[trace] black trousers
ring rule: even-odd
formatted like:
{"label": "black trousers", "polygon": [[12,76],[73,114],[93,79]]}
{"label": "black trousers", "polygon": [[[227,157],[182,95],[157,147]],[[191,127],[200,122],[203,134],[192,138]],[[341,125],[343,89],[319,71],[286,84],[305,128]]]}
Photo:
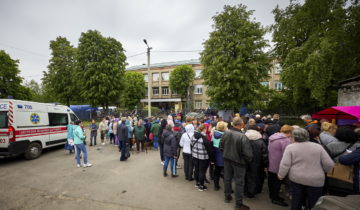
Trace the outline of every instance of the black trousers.
{"label": "black trousers", "polygon": [[268,172],[268,181],[269,195],[270,199],[275,200],[280,200],[280,196],[279,195],[280,189],[282,182],[283,181],[279,180],[276,173]]}
{"label": "black trousers", "polygon": [[186,180],[189,180],[193,178],[193,167],[192,156],[191,154],[183,153],[184,165],[184,172]]}
{"label": "black trousers", "polygon": [[214,185],[215,187],[219,187],[220,177],[221,179],[221,173],[224,168],[223,166],[219,166],[215,165],[214,174]]}
{"label": "black trousers", "polygon": [[200,186],[204,186],[205,177],[206,171],[208,164],[208,160],[203,160],[195,158],[193,158],[193,164],[195,169],[194,173],[194,177],[196,181],[196,183],[200,185]]}
{"label": "black trousers", "polygon": [[323,188],[321,187],[314,187],[303,185],[293,182],[291,182],[292,193],[291,210],[301,210],[304,203],[304,200],[307,201],[307,209],[312,209],[316,203],[317,201],[322,195]]}
{"label": "black trousers", "polygon": [[235,204],[238,208],[242,205],[244,186],[244,182],[246,171],[246,167],[238,164],[231,161],[225,160],[224,163],[224,191],[225,197],[227,197],[231,195],[232,191],[232,180],[236,181],[235,182]]}
{"label": "black trousers", "polygon": [[114,141],[115,137],[113,133],[110,133],[110,145],[113,141],[114,144],[115,139]]}

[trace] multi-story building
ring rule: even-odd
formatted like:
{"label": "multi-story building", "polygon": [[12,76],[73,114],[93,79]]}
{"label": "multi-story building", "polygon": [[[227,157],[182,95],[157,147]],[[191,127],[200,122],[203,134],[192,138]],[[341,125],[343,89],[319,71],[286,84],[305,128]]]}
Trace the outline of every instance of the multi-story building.
{"label": "multi-story building", "polygon": [[[171,109],[177,111],[182,110],[185,106],[186,99],[181,97],[175,92],[170,89],[169,81],[170,73],[175,68],[180,65],[190,65],[195,71],[195,79],[193,83],[193,90],[190,97],[192,101],[193,107],[196,110],[203,109],[207,109],[209,105],[209,98],[206,94],[206,86],[202,84],[203,80],[201,77],[201,73],[203,66],[197,58],[192,60],[187,60],[183,61],[159,63],[150,65],[150,75],[148,75],[147,70],[147,66],[143,65],[133,66],[126,69],[128,71],[134,71],[142,73],[144,77],[146,83],[146,87],[148,87],[148,82],[150,82],[151,92],[150,90],[152,107],[153,105],[162,109],[169,110]],[[273,62],[273,67],[269,72],[269,77],[268,81],[260,82],[264,85],[269,87],[273,89],[280,90],[283,88],[282,84],[280,80],[280,76],[281,68],[279,64]],[[146,98],[140,101],[146,105],[148,101],[147,96],[148,91],[146,91]]]}

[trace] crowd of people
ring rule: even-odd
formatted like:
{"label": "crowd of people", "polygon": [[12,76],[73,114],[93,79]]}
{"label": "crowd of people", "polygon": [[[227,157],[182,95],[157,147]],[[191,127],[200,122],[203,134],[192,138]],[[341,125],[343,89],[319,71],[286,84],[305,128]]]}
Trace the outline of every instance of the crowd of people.
{"label": "crowd of people", "polygon": [[[243,197],[252,198],[263,192],[263,185],[266,177],[269,191],[269,198],[274,205],[289,206],[285,198],[280,196],[281,186],[285,186],[285,194],[291,201],[291,209],[296,210],[313,208],[319,198],[327,194],[326,175],[333,168],[335,163],[340,163],[346,165],[354,165],[353,193],[360,193],[359,167],[360,159],[360,128],[355,125],[337,127],[336,125],[324,119],[314,121],[309,115],[301,116],[305,124],[304,129],[296,125],[289,125],[282,123],[278,114],[271,116],[252,115],[241,117],[238,113],[233,117],[231,122],[224,121],[221,117],[207,116],[201,119],[194,117],[178,114],[161,117],[140,119],[136,117],[123,117],[119,119],[112,116],[103,119],[98,128],[93,120],[90,126],[90,146],[96,145],[97,130],[100,130],[102,144],[106,144],[104,139],[108,139],[109,143],[119,147],[121,153],[120,161],[127,161],[129,150],[146,153],[149,148],[159,151],[161,164],[163,165],[163,176],[167,178],[169,164],[171,177],[178,177],[177,169],[181,168],[178,160],[182,155],[183,161],[184,179],[190,182],[194,180],[197,190],[204,191],[208,189],[208,185],[212,180],[215,191],[219,191],[223,182],[224,202],[230,202],[235,197],[235,209],[251,209],[243,203]],[[69,141],[75,145],[77,166],[80,167],[80,153],[83,153],[84,168],[92,165],[87,162],[87,152],[83,141],[85,137],[81,128],[81,122],[75,122],[75,125],[68,125]],[[131,148],[136,144],[136,149]]]}

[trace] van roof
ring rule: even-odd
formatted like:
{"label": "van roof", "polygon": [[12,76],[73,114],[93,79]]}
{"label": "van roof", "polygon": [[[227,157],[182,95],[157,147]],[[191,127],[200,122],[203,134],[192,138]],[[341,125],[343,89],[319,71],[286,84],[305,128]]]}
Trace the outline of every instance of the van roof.
{"label": "van roof", "polygon": [[67,107],[67,106],[56,103],[45,103],[30,101],[21,100],[13,99],[0,99],[0,102],[7,102],[11,101],[15,103],[17,102],[18,103],[30,103],[42,105],[49,105],[63,107]]}

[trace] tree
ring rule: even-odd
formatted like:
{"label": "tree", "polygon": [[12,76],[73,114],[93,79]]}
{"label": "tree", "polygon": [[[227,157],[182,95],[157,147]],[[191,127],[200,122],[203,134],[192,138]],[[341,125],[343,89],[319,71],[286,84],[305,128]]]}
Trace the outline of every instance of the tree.
{"label": "tree", "polygon": [[41,85],[34,80],[33,79],[29,81],[25,81],[24,86],[28,88],[31,92],[31,99],[32,101],[41,102],[45,102],[44,99],[43,93]]}
{"label": "tree", "polygon": [[145,81],[142,73],[137,72],[127,71],[124,76],[124,90],[122,93],[121,101],[124,106],[130,110],[135,108],[140,102],[140,100],[144,98],[146,90],[145,85]]}
{"label": "tree", "polygon": [[275,43],[274,53],[278,57],[283,69],[281,75],[282,81],[291,93],[290,99],[297,104],[297,107],[308,107],[312,109],[336,105],[337,91],[337,83],[342,80],[359,75],[360,53],[360,6],[359,1],[339,0],[309,0],[302,4],[292,1],[289,6],[284,9],[277,7],[272,11],[275,15],[275,24],[271,26],[273,33],[273,40]]}
{"label": "tree", "polygon": [[253,11],[247,11],[246,6],[240,4],[237,6],[224,6],[224,11],[213,17],[214,25],[213,24],[214,31],[210,33],[210,38],[203,43],[204,49],[201,53],[201,61],[204,66],[202,73],[204,80],[204,84],[207,85],[207,94],[210,98],[212,104],[216,104],[217,108],[222,109],[238,109],[241,104],[251,104],[262,98],[257,96],[259,95],[261,86],[260,82],[265,80],[270,66],[270,60],[268,54],[264,52],[264,48],[268,46],[267,42],[263,37],[267,31],[260,25],[260,23],[250,19]]}
{"label": "tree", "polygon": [[112,38],[105,38],[97,30],[90,30],[81,34],[79,41],[77,58],[78,62],[77,83],[81,84],[81,97],[85,99],[93,106],[98,106],[100,105],[107,110],[110,104],[116,102],[120,98],[123,87],[123,77],[125,70],[125,63],[126,57],[121,43]]}
{"label": "tree", "polygon": [[29,89],[21,85],[23,79],[19,76],[20,70],[18,69],[18,65],[19,61],[17,60],[13,60],[5,51],[1,50],[0,51],[0,98],[6,98],[10,96],[14,97],[15,99],[30,100],[31,98],[31,94]]}
{"label": "tree", "polygon": [[183,98],[187,98],[186,102],[186,110],[189,111],[190,105],[190,93],[193,81],[194,81],[195,73],[194,69],[191,66],[187,65],[180,65],[175,68],[175,69],[171,71],[169,80],[170,88],[171,90],[176,92]]}
{"label": "tree", "polygon": [[65,37],[57,37],[55,41],[50,41],[50,48],[52,52],[52,57],[48,66],[48,72],[43,72],[44,74],[43,81],[45,86],[50,89],[54,93],[56,98],[61,102],[65,103],[69,106],[71,101],[77,98],[79,94],[77,90],[75,75],[76,59],[76,50]]}

